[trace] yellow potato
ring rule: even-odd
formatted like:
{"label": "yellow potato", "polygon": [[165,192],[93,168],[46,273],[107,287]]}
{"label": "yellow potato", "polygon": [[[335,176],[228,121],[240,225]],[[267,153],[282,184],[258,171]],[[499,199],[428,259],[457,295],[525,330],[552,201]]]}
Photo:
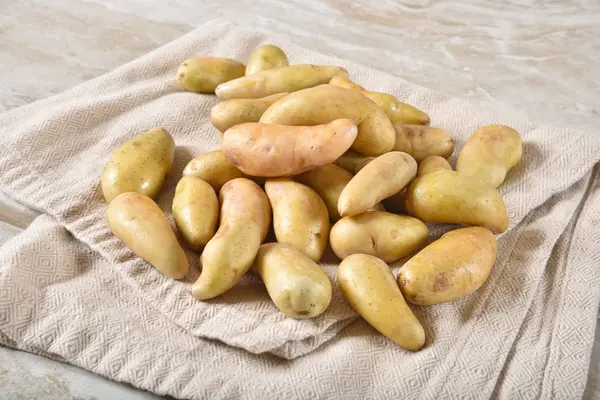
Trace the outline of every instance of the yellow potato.
{"label": "yellow potato", "polygon": [[370,162],[359,171],[346,186],[340,195],[338,203],[338,211],[341,216],[352,216],[360,214],[373,207],[374,205],[404,189],[416,175],[417,165],[415,161],[410,155],[400,152],[390,152],[378,157],[374,160]]}
{"label": "yellow potato", "polygon": [[333,162],[351,146],[357,134],[357,127],[350,119],[339,119],[326,124],[314,126],[292,126],[274,125],[262,123],[248,123],[235,126],[225,132],[222,143],[222,152],[229,162],[245,173],[256,176],[273,177],[294,175]]}
{"label": "yellow potato", "polygon": [[340,75],[332,77],[329,84],[350,89],[356,90],[376,103],[387,115],[393,124],[414,124],[429,125],[430,119],[426,113],[409,104],[403,103],[393,96],[389,94],[380,92],[374,92],[368,91],[361,86],[353,82],[346,76]]}
{"label": "yellow potato", "polygon": [[214,93],[216,88],[222,83],[244,76],[245,72],[245,66],[240,62],[226,58],[212,57],[193,57],[184,61],[180,66],[177,72],[177,77],[180,87],[185,90],[200,93]]}
{"label": "yellow potato", "polygon": [[345,296],[352,307],[372,326],[395,343],[410,351],[416,351],[422,348],[425,343],[425,333],[421,324],[405,301],[387,264],[378,258],[363,254],[355,254],[343,259],[338,268],[338,282]]}
{"label": "yellow potato", "polygon": [[440,170],[452,170],[451,166],[445,158],[439,156],[433,155],[434,156],[429,156],[424,159],[419,163],[417,173],[417,177],[422,176],[435,171]]}
{"label": "yellow potato", "polygon": [[263,45],[253,51],[247,64],[245,74],[246,76],[270,69],[288,66],[289,64],[288,58],[281,48],[273,45]]}
{"label": "yellow potato", "polygon": [[289,317],[296,319],[306,319],[315,317],[323,313],[330,304],[332,293],[331,282],[319,266],[302,252],[287,244],[275,243],[269,243],[261,246],[252,269],[261,277],[271,298],[279,310]]}
{"label": "yellow potato", "polygon": [[396,136],[394,150],[405,152],[413,156],[418,163],[428,156],[435,155],[448,159],[454,150],[455,146],[454,142],[448,132],[444,130],[420,125],[394,125]]}
{"label": "yellow potato", "polygon": [[455,171],[440,170],[432,172],[414,180],[407,189],[405,197],[405,205],[407,212],[425,222],[440,223],[456,223],[486,227],[496,233],[503,233],[508,228],[508,216],[504,201],[496,190],[475,179],[464,176]]}
{"label": "yellow potato", "polygon": [[219,196],[221,207],[220,225],[216,234],[206,245],[200,259],[202,267],[201,275],[192,287],[192,296],[199,300],[205,300],[221,295],[230,289],[239,281],[252,265],[260,245],[267,235],[270,226],[271,216],[271,210],[267,197],[261,188],[253,181],[243,178],[237,178],[226,183],[221,190]]}
{"label": "yellow potato", "polygon": [[375,211],[369,211],[354,217],[344,217],[333,226],[330,233],[330,243],[334,252],[341,260],[353,254],[361,253],[375,256],[388,263],[393,262],[412,253],[424,245],[428,238],[429,231],[426,225],[418,219],[412,217],[392,214],[387,212]]}
{"label": "yellow potato", "polygon": [[322,85],[292,93],[279,100],[267,109],[259,121],[263,123],[289,125],[314,125],[327,123],[340,118],[350,118],[358,127],[358,135],[352,146],[352,149],[366,156],[377,156],[393,150],[395,138],[395,132],[389,119],[377,105],[356,91],[330,85]]}
{"label": "yellow potato", "polygon": [[356,152],[352,150],[348,150],[335,161],[334,164],[339,166],[351,173],[355,174],[365,165],[369,162],[376,158],[374,157],[368,157]]}
{"label": "yellow potato", "polygon": [[187,275],[189,267],[187,257],[170,225],[162,211],[150,197],[134,192],[127,192],[117,196],[108,206],[105,217],[108,225],[113,234],[138,256],[152,265],[164,275],[174,279],[182,279]]}
{"label": "yellow potato", "polygon": [[401,267],[398,274],[397,282],[403,294],[408,301],[420,305],[432,305],[456,300],[465,297],[480,288],[487,278],[495,262],[497,249],[497,243],[494,234],[486,228],[476,227],[471,227],[450,231],[421,251]]}
{"label": "yellow potato", "polygon": [[258,99],[236,99],[226,100],[215,105],[211,110],[210,116],[211,122],[221,133],[232,127],[243,123],[254,122],[258,122],[265,111],[269,107],[278,100],[288,94],[286,93],[280,93]]}
{"label": "yellow potato", "polygon": [[320,261],[327,247],[330,227],[329,217],[325,203],[313,189],[290,179],[268,179],[265,184],[265,189],[273,210],[273,223],[275,235],[278,242],[288,244],[303,252],[315,261]]}
{"label": "yellow potato", "polygon": [[271,69],[256,73],[252,75],[239,78],[219,85],[216,89],[217,96],[222,100],[246,98],[261,98],[275,94],[287,92],[289,93],[327,83],[334,76],[340,74],[348,74],[344,68],[336,66],[320,66],[305,64],[298,64],[285,67]]}
{"label": "yellow potato", "polygon": [[179,182],[176,188],[172,206],[173,216],[177,227],[186,244],[193,250],[198,250],[202,249],[215,233],[219,215],[219,202],[216,194],[213,188],[205,181],[195,176],[184,176]]}
{"label": "yellow potato", "polygon": [[488,125],[480,128],[474,132],[460,153],[457,160],[456,170],[460,173],[483,181],[496,188],[504,182],[507,172],[518,163],[522,155],[522,142],[519,133],[510,127],[499,125]]}
{"label": "yellow potato", "polygon": [[105,199],[109,204],[117,195],[127,192],[137,192],[153,198],[157,195],[173,165],[175,153],[175,144],[173,138],[165,129],[155,128],[144,134],[136,137],[122,145],[113,152],[104,169],[101,180],[101,185]]}

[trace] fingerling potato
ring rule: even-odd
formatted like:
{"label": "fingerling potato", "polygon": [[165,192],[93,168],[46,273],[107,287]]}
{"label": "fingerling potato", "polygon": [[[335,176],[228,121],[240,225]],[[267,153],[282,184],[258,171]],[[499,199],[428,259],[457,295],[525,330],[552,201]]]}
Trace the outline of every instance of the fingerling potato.
{"label": "fingerling potato", "polygon": [[225,82],[244,76],[246,67],[240,62],[226,58],[214,57],[193,57],[184,61],[178,69],[177,74],[178,83],[181,88],[185,90],[200,93],[214,93],[218,85]]}
{"label": "fingerling potato", "polygon": [[251,55],[247,64],[245,75],[252,75],[256,73],[275,68],[284,67],[289,65],[288,58],[282,49],[274,45],[263,45],[254,50]]}
{"label": "fingerling potato", "polygon": [[236,178],[244,177],[255,181],[260,184],[264,182],[263,178],[252,177],[245,174],[227,160],[220,149],[214,151],[198,155],[189,162],[184,169],[183,176],[195,176],[201,178],[212,186],[217,194],[225,183]]}
{"label": "fingerling potato", "polygon": [[222,133],[233,126],[250,122],[258,122],[265,111],[269,107],[278,100],[288,94],[286,93],[280,93],[257,99],[233,99],[223,101],[212,107],[210,115],[211,123]]}
{"label": "fingerling potato", "polygon": [[376,158],[374,157],[368,157],[356,152],[352,150],[348,150],[348,151],[341,155],[334,163],[352,174],[356,174],[365,165],[369,162]]}
{"label": "fingerling potato", "polygon": [[432,155],[434,156],[429,156],[424,159],[419,163],[417,173],[417,177],[422,176],[434,171],[441,170],[452,170],[451,166],[445,158],[438,156]]}
{"label": "fingerling potato", "polygon": [[327,208],[331,220],[336,221],[341,218],[337,210],[337,205],[339,197],[343,189],[352,178],[354,176],[344,169],[334,164],[328,164],[308,171],[295,177],[295,180],[313,189],[323,200]]}
{"label": "fingerling potato", "polygon": [[419,125],[398,124],[394,125],[396,137],[394,148],[395,151],[401,151],[409,154],[413,156],[418,163],[427,157],[432,155],[436,155],[447,159],[453,153],[455,146],[454,142],[448,132],[442,129]]}

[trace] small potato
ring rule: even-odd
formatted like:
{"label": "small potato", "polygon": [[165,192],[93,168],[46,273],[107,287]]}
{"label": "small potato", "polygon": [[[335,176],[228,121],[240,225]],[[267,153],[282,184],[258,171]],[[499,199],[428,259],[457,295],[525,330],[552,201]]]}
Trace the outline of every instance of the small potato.
{"label": "small potato", "polygon": [[336,66],[321,66],[305,64],[298,64],[285,67],[271,69],[256,73],[252,75],[239,78],[219,85],[216,89],[217,96],[222,100],[248,98],[261,98],[275,94],[287,92],[289,93],[327,83],[334,76],[340,74],[348,74],[344,68]]}
{"label": "small potato", "polygon": [[245,72],[245,65],[232,59],[215,57],[193,57],[184,61],[180,66],[177,72],[177,77],[180,87],[185,90],[200,93],[214,93],[219,84],[244,76]]}
{"label": "small potato", "polygon": [[358,127],[358,135],[352,145],[352,149],[366,156],[377,156],[391,151],[394,145],[395,135],[392,125],[385,113],[374,103],[356,91],[330,85],[322,85],[292,93],[279,100],[266,110],[259,122],[270,124],[295,125],[315,125],[328,123],[336,119],[343,118],[351,119]]}
{"label": "small potato", "polygon": [[224,293],[230,289],[239,281],[252,265],[260,245],[267,235],[271,220],[271,210],[268,199],[262,189],[253,181],[243,178],[237,178],[226,183],[221,190],[219,196],[221,207],[220,225],[216,234],[206,245],[200,259],[202,267],[201,275],[192,287],[192,296],[200,301],[216,297]]}
{"label": "small potato", "polygon": [[487,278],[495,262],[497,249],[497,243],[494,234],[487,229],[479,227],[469,227],[448,232],[439,239],[425,248],[412,258],[400,268],[397,279],[399,287],[407,300],[415,304],[427,306],[456,300],[465,297],[480,288]]}
{"label": "small potato", "polygon": [[341,219],[337,207],[339,197],[343,189],[348,183],[352,179],[353,175],[344,169],[334,164],[328,164],[323,166],[315,168],[295,177],[297,181],[308,186],[317,192],[324,202],[327,208],[331,220],[336,221]]}
{"label": "small potato", "polygon": [[211,122],[221,133],[232,127],[243,123],[254,122],[258,122],[265,111],[269,107],[278,100],[288,94],[286,93],[279,93],[264,98],[256,99],[236,99],[226,100],[214,106],[211,110],[210,116]]}
{"label": "small potato", "polygon": [[447,159],[453,153],[455,146],[454,142],[447,131],[437,128],[433,128],[420,125],[394,125],[396,136],[394,150],[405,152],[413,156],[418,163],[429,156],[434,155],[440,156]]}
{"label": "small potato", "polygon": [[429,156],[422,160],[419,164],[417,172],[417,177],[422,176],[435,171],[440,170],[452,170],[452,168],[446,159],[442,157],[433,155],[434,156]]}
{"label": "small potato", "polygon": [[273,223],[275,235],[278,242],[288,244],[303,252],[315,261],[320,261],[327,247],[330,227],[328,211],[325,204],[316,192],[309,187],[289,179],[268,179],[265,184],[265,189],[273,210]]}
{"label": "small potato", "polygon": [[372,326],[395,343],[410,351],[416,351],[422,348],[425,343],[425,333],[421,324],[405,301],[387,264],[381,260],[370,255],[360,254],[355,254],[343,259],[338,268],[338,282],[343,293],[352,307]]}
{"label": "small potato", "polygon": [[348,150],[333,163],[341,167],[352,174],[356,174],[365,165],[369,162],[376,158],[374,157],[368,157],[356,152],[352,150]]}
{"label": "small potato", "polygon": [[127,192],[119,195],[109,204],[105,217],[108,225],[113,234],[138,256],[152,265],[166,276],[175,279],[182,279],[187,275],[189,268],[187,256],[179,244],[175,234],[165,216],[156,203],[150,197],[134,192]]}
{"label": "small potato", "polygon": [[496,233],[505,232],[508,226],[508,216],[504,201],[496,190],[475,179],[464,176],[455,171],[440,170],[432,172],[416,179],[407,188],[405,198],[405,205],[407,212],[425,222],[438,223],[455,223],[486,227]]}
{"label": "small potato", "polygon": [[373,207],[374,205],[404,189],[416,175],[417,165],[415,161],[410,155],[400,152],[390,152],[376,158],[361,169],[344,188],[339,198],[338,205],[339,214],[344,217],[358,215]]}
{"label": "small potato", "polygon": [[243,172],[250,175],[268,177],[275,177],[295,175],[319,166],[333,162],[351,146],[357,135],[357,127],[350,119],[339,119],[323,125],[311,126],[293,126],[275,125],[260,123],[248,123],[235,126],[225,132],[222,143],[222,151],[227,160]]}
{"label": "small potato", "polygon": [[122,145],[113,152],[103,171],[101,182],[104,197],[109,204],[120,193],[131,192],[137,192],[153,198],[157,195],[173,165],[175,153],[175,143],[172,137],[165,129],[155,128],[144,134],[136,137]]}
{"label": "small potato", "polygon": [[521,137],[518,132],[509,127],[500,125],[488,125],[480,128],[473,133],[458,156],[456,170],[463,175],[472,177],[487,183],[495,189],[504,182],[507,172],[518,163],[522,155],[522,144]]}
{"label": "small potato", "polygon": [[269,243],[261,246],[252,269],[261,277],[271,298],[279,310],[289,317],[296,319],[306,319],[315,317],[323,313],[330,304],[332,295],[332,286],[327,276],[317,264],[303,253],[290,245],[278,243]]}
{"label": "small potato", "polygon": [[184,176],[179,182],[176,188],[172,206],[173,216],[177,227],[186,244],[193,250],[198,250],[202,249],[215,233],[219,215],[219,202],[214,189],[205,181],[195,176]]}
{"label": "small potato", "polygon": [[284,67],[288,66],[289,64],[288,58],[282,49],[273,45],[263,45],[253,51],[247,64],[245,75],[252,75],[259,72],[275,68]]}
{"label": "small potato", "polygon": [[333,226],[330,233],[330,243],[334,252],[341,260],[351,255],[359,253],[372,255],[390,263],[408,255],[423,246],[428,239],[429,231],[426,225],[416,218],[392,214],[387,212],[375,211],[369,211],[354,217],[344,217]]}

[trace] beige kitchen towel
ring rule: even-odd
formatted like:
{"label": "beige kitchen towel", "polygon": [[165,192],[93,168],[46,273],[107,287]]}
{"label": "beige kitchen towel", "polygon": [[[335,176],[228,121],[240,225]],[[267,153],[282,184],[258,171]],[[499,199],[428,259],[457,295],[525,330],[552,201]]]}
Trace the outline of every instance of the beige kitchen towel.
{"label": "beige kitchen towel", "polygon": [[[169,44],[110,73],[58,95],[0,115],[0,187],[21,202],[43,213],[26,231],[3,246],[0,253],[0,343],[53,357],[145,389],[182,398],[489,398],[571,398],[584,392],[600,291],[600,273],[597,241],[600,236],[600,184],[594,166],[600,158],[600,138],[586,133],[528,122],[526,116],[504,115],[409,84],[400,78],[297,47],[282,38],[216,20]],[[173,74],[181,60],[193,54],[223,56],[246,60],[254,47],[268,42],[282,45],[292,62],[344,65],[357,82],[373,90],[387,91],[429,112],[433,125],[450,130],[460,145],[480,125],[495,123],[511,125],[524,135],[524,159],[510,174],[501,190],[511,218],[510,230],[499,239],[498,260],[487,283],[472,296],[454,303],[414,310],[427,329],[427,347],[414,355],[394,345],[356,318],[337,288],[329,311],[315,320],[297,321],[284,318],[271,303],[259,279],[250,273],[236,288],[219,299],[201,303],[190,298],[190,285],[198,275],[197,255],[189,253],[193,273],[185,283],[168,280],[134,255],[110,234],[102,216],[106,208],[97,183],[110,153],[122,142],[153,127],[164,126],[175,138],[177,163],[157,201],[169,215],[173,191],[184,165],[195,155],[218,147],[220,136],[208,121],[208,111],[216,101],[215,97],[178,91]],[[322,266],[331,278],[335,278],[335,258],[330,254]],[[449,227],[435,228],[436,236]]]}

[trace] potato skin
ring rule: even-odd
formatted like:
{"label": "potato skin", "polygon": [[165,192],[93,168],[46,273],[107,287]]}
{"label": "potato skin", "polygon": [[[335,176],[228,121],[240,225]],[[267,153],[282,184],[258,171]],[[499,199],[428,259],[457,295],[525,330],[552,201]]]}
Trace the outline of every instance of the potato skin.
{"label": "potato skin", "polygon": [[329,305],[332,297],[332,286],[328,278],[319,266],[302,252],[289,245],[280,243],[269,243],[260,246],[253,269],[262,279],[272,300],[280,311],[290,318],[299,319],[313,318],[323,313]]}
{"label": "potato skin", "polygon": [[371,157],[365,156],[352,150],[348,150],[348,151],[341,155],[334,163],[352,174],[356,174],[363,167],[369,162],[377,157]]}
{"label": "potato skin", "polygon": [[344,217],[357,215],[366,211],[384,199],[389,197],[399,192],[406,187],[411,180],[416,176],[417,166],[416,162],[410,155],[400,152],[390,152],[376,158],[363,167],[352,179],[343,190],[338,201],[338,210],[340,215]]}
{"label": "potato skin", "polygon": [[377,156],[391,151],[394,145],[395,135],[392,124],[386,114],[373,102],[357,91],[330,85],[322,85],[298,91],[290,94],[279,100],[266,110],[259,122],[271,124],[294,125],[314,125],[328,123],[336,119],[343,118],[351,119],[358,127],[358,135],[352,145],[352,149],[366,156]]}
{"label": "potato skin", "polygon": [[178,69],[177,74],[177,79],[180,87],[185,90],[200,93],[214,93],[218,85],[225,82],[244,76],[245,72],[245,65],[232,59],[216,57],[191,57],[183,62]]}
{"label": "potato skin", "polygon": [[205,181],[195,176],[184,176],[177,185],[174,196],[172,206],[173,215],[177,228],[188,247],[194,250],[199,250],[203,248],[210,239],[214,236],[219,216],[219,202],[216,194],[213,188]]}
{"label": "potato skin", "polygon": [[273,210],[273,223],[275,235],[278,242],[288,244],[303,252],[314,261],[320,261],[327,247],[330,227],[329,216],[325,204],[316,192],[307,186],[289,179],[282,178],[280,179],[268,179],[265,184],[265,189]]}
{"label": "potato skin", "polygon": [[287,92],[289,93],[327,83],[334,76],[340,74],[348,74],[344,68],[337,66],[321,66],[306,64],[297,64],[294,65],[262,71],[249,76],[245,76],[219,85],[215,90],[218,97],[222,100],[246,98],[261,98],[279,93]]}
{"label": "potato skin", "polygon": [[363,254],[355,254],[343,259],[338,268],[338,282],[345,296],[350,304],[367,322],[384,335],[394,342],[407,350],[416,351],[422,348],[425,343],[425,333],[421,324],[404,299],[390,269],[386,263],[375,257]]}
{"label": "potato skin", "polygon": [[407,188],[405,196],[405,207],[409,214],[414,216],[425,222],[440,223],[456,223],[486,227],[496,233],[505,232],[508,226],[508,216],[504,201],[496,190],[475,179],[464,176],[455,171],[438,170],[430,173],[416,179]]}
{"label": "potato skin", "polygon": [[156,197],[173,165],[175,153],[175,143],[172,137],[164,128],[154,128],[146,133],[135,137],[122,145],[112,153],[104,169],[101,180],[102,192],[108,204],[118,195],[127,192],[136,192],[152,198]]}
{"label": "potato skin", "polygon": [[422,247],[428,239],[429,231],[426,225],[416,218],[379,211],[371,211],[352,217],[344,217],[333,226],[330,233],[330,243],[334,252],[341,260],[351,255],[360,253],[375,256],[388,263],[393,262],[412,253]]}
{"label": "potato skin", "polygon": [[254,50],[251,55],[247,64],[245,74],[246,76],[270,69],[284,67],[289,65],[288,59],[284,51],[280,48],[274,45],[263,45]]}
{"label": "potato skin", "polygon": [[182,279],[187,275],[189,267],[187,256],[177,240],[176,236],[162,211],[150,197],[134,192],[126,192],[117,196],[108,206],[105,217],[108,225],[113,234],[117,237],[138,256],[152,265],[166,276],[175,279]]}
{"label": "potato skin", "polygon": [[269,177],[276,177],[296,175],[316,167],[331,163],[351,146],[357,134],[357,127],[350,119],[339,119],[326,124],[314,126],[293,126],[273,125],[261,123],[248,123],[235,126],[225,132],[222,143],[222,151],[227,160],[243,172],[250,175]]}
{"label": "potato skin", "polygon": [[458,156],[456,170],[461,174],[475,178],[487,183],[492,187],[496,188],[504,182],[507,172],[518,163],[522,155],[522,142],[521,137],[518,132],[509,127],[501,125],[489,125],[480,128],[473,133]]}
{"label": "potato skin", "polygon": [[339,197],[343,189],[348,183],[352,179],[353,175],[344,169],[334,164],[329,164],[312,169],[293,178],[303,184],[308,186],[317,192],[324,202],[327,208],[331,220],[336,221],[341,218],[337,209]]}
{"label": "potato skin", "polygon": [[251,122],[258,122],[265,111],[269,107],[278,100],[288,94],[286,93],[280,93],[257,99],[233,99],[223,101],[212,107],[210,115],[211,122],[219,131],[223,133],[228,129],[239,124]]}
{"label": "potato skin", "polygon": [[425,158],[419,163],[417,173],[417,177],[422,176],[434,171],[441,170],[452,170],[452,168],[446,159],[439,156],[433,155]]}
{"label": "potato skin", "polygon": [[442,129],[419,125],[397,124],[394,127],[396,135],[394,150],[405,152],[413,156],[418,163],[430,155],[436,155],[447,159],[453,153],[455,146],[454,142],[448,132]]}
{"label": "potato skin", "polygon": [[456,300],[467,296],[480,288],[487,278],[495,262],[497,249],[497,242],[493,233],[486,228],[478,227],[470,227],[455,230],[447,233],[418,253],[400,268],[397,280],[399,287],[407,300],[417,305],[432,305]]}

